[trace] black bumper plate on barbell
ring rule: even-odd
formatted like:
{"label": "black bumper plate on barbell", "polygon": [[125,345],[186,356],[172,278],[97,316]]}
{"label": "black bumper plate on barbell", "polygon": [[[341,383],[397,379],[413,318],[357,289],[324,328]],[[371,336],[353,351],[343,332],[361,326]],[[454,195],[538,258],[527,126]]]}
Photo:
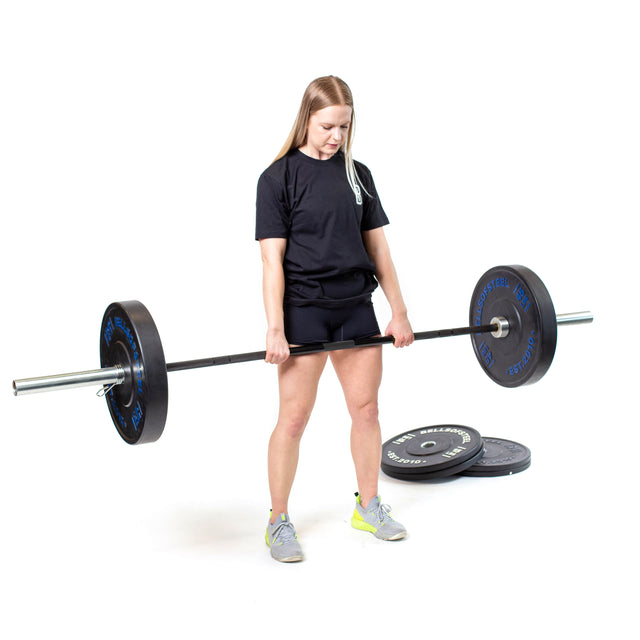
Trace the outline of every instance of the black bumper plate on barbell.
{"label": "black bumper plate on barbell", "polygon": [[474,464],[463,471],[458,475],[477,477],[491,477],[509,475],[523,471],[531,465],[531,452],[526,446],[513,441],[497,438],[490,438],[484,437],[485,454]]}
{"label": "black bumper plate on barbell", "polygon": [[395,478],[414,481],[435,478],[442,478],[458,474],[471,465],[482,456],[484,445],[481,435],[474,429],[459,425],[434,425],[401,433],[383,444],[381,468],[384,473]]}
{"label": "black bumper plate on barbell", "polygon": [[507,387],[515,387],[536,382],[546,373],[554,357],[557,337],[557,322],[554,307],[548,291],[539,277],[528,268],[517,265],[495,267],[486,272],[477,283],[472,296],[470,307],[470,325],[479,326],[489,324],[494,317],[505,317],[509,323],[509,334],[503,338],[496,338],[489,334],[475,334],[471,336],[474,352],[485,373],[498,384]]}
{"label": "black bumper plate on barbell", "polygon": [[124,368],[125,378],[122,383],[114,386],[106,393],[107,404],[113,421],[121,437],[129,444],[141,444],[155,441],[162,435],[168,410],[168,387],[166,363],[160,337],[153,319],[144,305],[138,301],[115,302],[106,309],[101,326],[100,345],[100,355],[101,367],[109,367],[119,364]]}

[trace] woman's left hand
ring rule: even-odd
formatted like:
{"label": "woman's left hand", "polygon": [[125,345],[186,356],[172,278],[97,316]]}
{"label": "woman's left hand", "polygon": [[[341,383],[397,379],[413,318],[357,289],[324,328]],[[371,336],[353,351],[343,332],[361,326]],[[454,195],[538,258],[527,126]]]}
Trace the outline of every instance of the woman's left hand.
{"label": "woman's left hand", "polygon": [[385,332],[386,336],[392,335],[394,338],[394,346],[397,348],[408,346],[414,342],[414,334],[407,316],[405,313],[397,316],[393,316]]}

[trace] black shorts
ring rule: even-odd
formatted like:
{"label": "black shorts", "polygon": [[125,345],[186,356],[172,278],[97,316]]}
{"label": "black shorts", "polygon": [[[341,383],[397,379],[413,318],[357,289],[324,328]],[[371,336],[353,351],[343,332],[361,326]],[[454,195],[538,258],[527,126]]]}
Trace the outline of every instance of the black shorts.
{"label": "black shorts", "polygon": [[380,333],[372,302],[369,300],[361,303],[349,304],[339,308],[324,308],[311,305],[302,306],[284,305],[284,316],[285,334],[289,343],[293,345],[299,345],[359,339],[379,335]]}

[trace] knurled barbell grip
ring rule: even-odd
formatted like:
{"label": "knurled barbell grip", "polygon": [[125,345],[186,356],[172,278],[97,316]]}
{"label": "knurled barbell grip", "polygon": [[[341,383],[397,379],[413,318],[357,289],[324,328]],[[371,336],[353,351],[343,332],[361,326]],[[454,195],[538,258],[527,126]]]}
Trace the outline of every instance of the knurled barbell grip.
{"label": "knurled barbell grip", "polygon": [[[364,339],[311,344],[290,348],[290,356],[307,355],[317,353],[380,345],[394,342],[393,336],[378,336]],[[171,372],[230,364],[255,360],[264,360],[266,356],[266,351],[253,352],[171,363],[167,363],[167,372]],[[415,333],[415,340],[419,340],[471,334],[472,333],[484,333],[496,330],[496,325],[490,324],[488,325],[463,327],[455,329],[447,329]]]}
{"label": "knurled barbell grip", "polygon": [[[224,365],[259,360],[264,360],[266,357],[266,351],[251,352],[194,360],[190,360],[171,363],[167,363],[167,372],[171,372]],[[294,356],[311,354],[326,351],[331,351],[348,349],[366,345],[360,345],[354,340],[343,341],[324,343],[318,343],[290,348],[290,355]],[[384,341],[394,341],[391,337],[390,339]]]}

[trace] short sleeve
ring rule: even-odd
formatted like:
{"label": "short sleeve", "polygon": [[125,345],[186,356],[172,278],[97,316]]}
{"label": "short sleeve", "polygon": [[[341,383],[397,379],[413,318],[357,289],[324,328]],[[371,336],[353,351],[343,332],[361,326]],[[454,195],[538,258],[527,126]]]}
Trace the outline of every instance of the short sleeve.
{"label": "short sleeve", "polygon": [[383,208],[375,186],[373,178],[371,173],[367,167],[361,163],[357,163],[357,172],[365,191],[362,193],[363,205],[363,214],[361,224],[361,231],[366,231],[381,227],[389,224],[389,220]]}
{"label": "short sleeve", "polygon": [[283,187],[269,175],[263,173],[259,179],[257,188],[256,211],[256,227],[255,240],[266,238],[287,238],[289,234],[290,218]]}

